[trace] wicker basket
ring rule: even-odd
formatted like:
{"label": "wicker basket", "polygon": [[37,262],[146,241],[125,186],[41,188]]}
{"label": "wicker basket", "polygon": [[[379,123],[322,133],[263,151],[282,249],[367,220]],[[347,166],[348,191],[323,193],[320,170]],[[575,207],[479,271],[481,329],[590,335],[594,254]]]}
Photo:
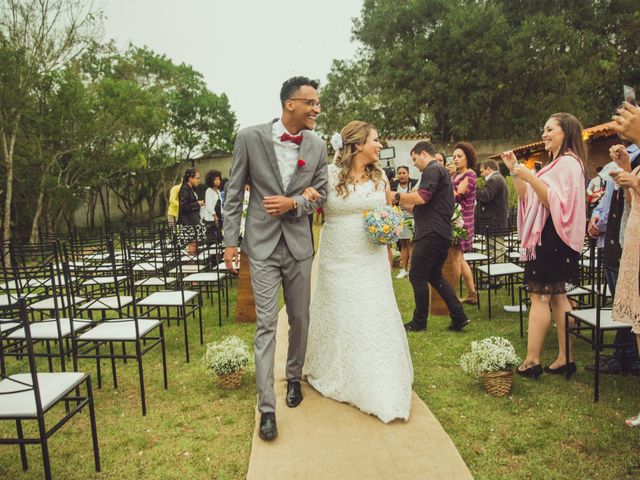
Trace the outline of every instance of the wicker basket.
{"label": "wicker basket", "polygon": [[481,375],[483,379],[486,391],[489,395],[498,397],[507,395],[511,389],[513,377],[513,372],[509,371],[498,371],[496,372],[490,372],[482,373]]}
{"label": "wicker basket", "polygon": [[243,370],[239,370],[231,374],[225,375],[218,375],[218,384],[221,388],[229,390],[236,389],[240,386],[243,374]]}

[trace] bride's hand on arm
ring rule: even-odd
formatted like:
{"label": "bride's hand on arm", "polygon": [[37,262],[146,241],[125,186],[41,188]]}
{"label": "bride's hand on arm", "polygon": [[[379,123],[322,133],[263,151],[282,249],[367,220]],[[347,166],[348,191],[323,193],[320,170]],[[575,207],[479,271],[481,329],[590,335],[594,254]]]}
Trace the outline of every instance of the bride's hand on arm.
{"label": "bride's hand on arm", "polygon": [[311,202],[313,202],[317,201],[320,197],[320,196],[319,192],[312,187],[308,187],[303,191],[302,195],[305,199]]}

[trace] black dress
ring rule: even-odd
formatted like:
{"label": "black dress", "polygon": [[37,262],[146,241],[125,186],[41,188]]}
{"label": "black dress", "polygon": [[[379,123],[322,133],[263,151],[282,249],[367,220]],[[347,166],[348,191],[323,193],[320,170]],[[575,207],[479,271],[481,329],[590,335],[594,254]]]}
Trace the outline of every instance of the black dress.
{"label": "black dress", "polygon": [[536,247],[536,259],[525,262],[524,281],[530,293],[544,294],[548,295],[565,293],[572,288],[580,284],[580,267],[579,262],[580,254],[563,242],[557,233],[550,214],[541,233],[541,244]]}

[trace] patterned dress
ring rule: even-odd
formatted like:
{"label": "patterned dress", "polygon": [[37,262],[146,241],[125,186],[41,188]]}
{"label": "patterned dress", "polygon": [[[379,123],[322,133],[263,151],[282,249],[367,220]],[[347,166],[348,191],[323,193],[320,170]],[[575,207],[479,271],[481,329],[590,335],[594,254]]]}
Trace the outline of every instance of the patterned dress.
{"label": "patterned dress", "polygon": [[455,192],[462,181],[466,178],[468,179],[468,185],[466,193],[462,194],[455,194],[455,202],[460,205],[464,222],[464,227],[467,232],[467,238],[460,241],[458,245],[463,252],[467,252],[472,251],[472,247],[474,234],[474,216],[475,204],[476,182],[476,175],[473,170],[469,169],[461,174],[455,174],[452,179],[452,185]]}
{"label": "patterned dress", "polygon": [[[640,196],[632,189],[631,194],[631,207],[624,234],[625,240],[621,259],[613,310],[612,314],[614,319],[632,326],[632,331],[636,334],[640,334],[640,243],[638,239],[640,235]],[[633,172],[636,176],[640,174],[640,167],[636,167]]]}

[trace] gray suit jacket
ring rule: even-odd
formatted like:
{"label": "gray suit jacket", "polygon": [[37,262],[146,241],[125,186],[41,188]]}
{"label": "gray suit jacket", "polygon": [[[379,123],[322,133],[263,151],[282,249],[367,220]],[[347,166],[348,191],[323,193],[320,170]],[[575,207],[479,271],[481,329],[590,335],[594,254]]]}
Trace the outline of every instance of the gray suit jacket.
{"label": "gray suit jacket", "polygon": [[[285,192],[273,144],[272,127],[276,119],[266,124],[247,128],[239,131],[234,145],[233,158],[224,209],[224,240],[226,246],[237,246],[243,205],[245,185],[248,181],[251,188],[242,247],[244,252],[250,257],[257,260],[265,260],[272,254],[282,234],[289,249],[296,260],[302,260],[313,256],[313,247],[308,215],[323,204],[326,199],[328,179],[327,166],[327,152],[325,142],[310,131],[302,131],[304,138],[300,147],[299,156],[305,163],[302,167],[297,167]],[[264,196],[283,195],[296,199],[297,208],[278,217],[270,216],[264,209],[263,202]],[[301,195],[305,188],[312,186],[320,193],[321,197],[317,202],[309,202]]]}

